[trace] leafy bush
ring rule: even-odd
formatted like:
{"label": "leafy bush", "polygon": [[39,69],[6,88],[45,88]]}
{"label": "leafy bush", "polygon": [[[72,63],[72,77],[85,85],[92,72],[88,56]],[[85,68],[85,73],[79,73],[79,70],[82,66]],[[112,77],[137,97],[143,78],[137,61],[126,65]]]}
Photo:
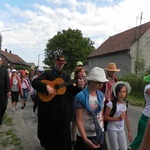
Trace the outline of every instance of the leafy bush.
{"label": "leafy bush", "polygon": [[144,88],[146,84],[146,83],[143,79],[143,77],[145,76],[141,75],[129,74],[131,75],[127,75],[120,79],[121,80],[129,82],[132,89],[131,92],[128,97],[129,98],[129,102],[133,104],[134,105],[144,105],[144,95],[143,97]]}

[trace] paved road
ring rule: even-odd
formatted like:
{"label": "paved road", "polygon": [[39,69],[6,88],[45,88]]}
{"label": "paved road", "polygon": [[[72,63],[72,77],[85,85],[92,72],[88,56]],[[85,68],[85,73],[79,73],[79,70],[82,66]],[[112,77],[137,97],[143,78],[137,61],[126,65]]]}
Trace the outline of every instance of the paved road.
{"label": "paved road", "polygon": [[[138,121],[141,116],[141,115],[143,108],[142,107],[138,107],[130,105],[129,104],[128,111],[128,112],[130,123],[132,133],[133,139],[136,137],[137,131]],[[129,146],[129,144],[128,137],[127,138],[127,142]],[[125,130],[127,134],[127,130],[125,125]],[[109,147],[109,142],[108,145],[108,150],[110,146]]]}
{"label": "paved road", "polygon": [[143,109],[143,107],[138,107],[129,105],[129,109],[128,110],[130,123],[132,131],[133,136],[133,140],[134,139],[137,133],[138,120],[140,119]]}
{"label": "paved road", "polygon": [[[34,119],[32,116],[32,108],[33,104],[30,99],[29,101],[28,99],[25,109],[21,109],[21,106],[19,102],[18,107],[18,111],[13,114],[15,124],[18,131],[18,135],[20,136],[24,143],[23,144],[25,145],[26,149],[33,150],[42,150],[44,149],[40,146],[39,141],[37,137],[37,114]],[[132,131],[133,137],[133,139],[136,135],[138,121],[141,115],[141,113],[143,109],[142,107],[137,107],[129,105],[129,117]],[[19,131],[20,126],[22,126],[20,130]],[[7,108],[10,109],[10,108],[11,107]]]}

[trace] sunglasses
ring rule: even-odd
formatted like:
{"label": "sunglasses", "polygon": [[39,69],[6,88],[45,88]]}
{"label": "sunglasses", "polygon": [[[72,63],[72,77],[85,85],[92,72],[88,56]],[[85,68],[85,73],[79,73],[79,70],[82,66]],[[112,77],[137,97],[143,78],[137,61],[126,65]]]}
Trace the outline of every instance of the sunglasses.
{"label": "sunglasses", "polygon": [[103,82],[94,82],[98,84],[103,84]]}

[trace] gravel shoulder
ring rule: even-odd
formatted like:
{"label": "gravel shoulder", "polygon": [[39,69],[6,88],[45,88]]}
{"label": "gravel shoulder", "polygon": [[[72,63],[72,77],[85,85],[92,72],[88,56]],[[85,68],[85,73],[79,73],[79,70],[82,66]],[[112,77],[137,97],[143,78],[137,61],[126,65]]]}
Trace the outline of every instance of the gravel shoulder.
{"label": "gravel shoulder", "polygon": [[[18,139],[19,137],[21,142],[19,147],[19,145],[16,145],[12,142],[10,142],[4,146],[5,145],[0,144],[0,149],[9,150],[44,150],[40,145],[39,141],[37,137],[37,115],[34,119],[32,116],[32,109],[33,103],[29,100],[27,101],[25,109],[21,109],[21,106],[19,101],[18,104],[18,108],[16,112],[12,112],[11,109],[11,100],[9,100],[8,105],[6,112],[7,116],[8,117],[12,118],[12,123],[11,125],[5,124],[5,121],[0,127],[0,132],[7,132],[8,130],[12,130],[14,134],[15,134]],[[8,140],[6,141],[11,140],[12,136],[12,133],[11,135],[5,134],[4,133],[2,138]],[[2,141],[1,137],[0,140]]]}

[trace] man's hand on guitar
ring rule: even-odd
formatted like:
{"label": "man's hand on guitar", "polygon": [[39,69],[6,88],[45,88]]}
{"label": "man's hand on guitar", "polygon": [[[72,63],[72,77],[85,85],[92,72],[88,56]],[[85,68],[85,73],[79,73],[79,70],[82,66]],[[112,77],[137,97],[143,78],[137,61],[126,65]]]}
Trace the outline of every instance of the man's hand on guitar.
{"label": "man's hand on guitar", "polygon": [[54,93],[54,89],[48,85],[46,86],[47,90],[48,95],[49,94],[53,94]]}
{"label": "man's hand on guitar", "polygon": [[45,92],[38,92],[38,95],[41,100],[45,102],[49,102],[55,95],[61,95],[65,93],[66,91],[66,86],[70,85],[76,82],[74,81],[76,80],[72,80],[65,82],[64,81],[62,78],[56,78],[56,79],[52,81],[46,80],[41,80],[41,82],[47,85],[46,87],[47,91]]}

